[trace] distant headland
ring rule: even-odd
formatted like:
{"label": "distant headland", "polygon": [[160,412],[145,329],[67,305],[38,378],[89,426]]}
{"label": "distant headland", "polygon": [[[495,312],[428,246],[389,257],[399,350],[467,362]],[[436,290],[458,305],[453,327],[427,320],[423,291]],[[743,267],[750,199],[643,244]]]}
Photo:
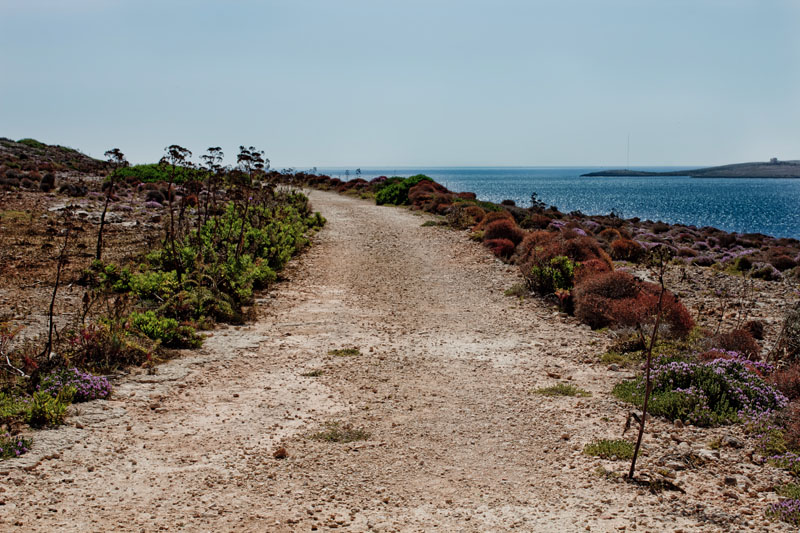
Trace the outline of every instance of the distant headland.
{"label": "distant headland", "polygon": [[633,170],[628,169],[606,170],[581,174],[582,177],[650,177],[677,176],[687,176],[699,178],[800,178],[800,160],[781,161],[774,158],[767,162],[751,162],[687,170],[660,172]]}

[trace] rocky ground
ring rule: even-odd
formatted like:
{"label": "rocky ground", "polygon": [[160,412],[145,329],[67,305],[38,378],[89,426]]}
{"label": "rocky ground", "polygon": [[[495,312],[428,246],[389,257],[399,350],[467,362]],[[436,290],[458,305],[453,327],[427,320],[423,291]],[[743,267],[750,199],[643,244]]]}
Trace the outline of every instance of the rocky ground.
{"label": "rocky ground", "polygon": [[[772,488],[788,480],[783,472],[752,464],[752,444],[736,427],[707,430],[654,421],[649,425],[640,462],[641,479],[668,480],[681,490],[658,491],[621,480],[628,462],[597,459],[583,454],[583,446],[599,438],[620,438],[628,408],[610,395],[612,385],[632,373],[598,362],[611,339],[557,313],[537,299],[508,298],[503,291],[521,281],[516,269],[502,264],[464,234],[422,223],[430,217],[330,193],[312,192],[313,205],[330,221],[312,248],[290,267],[283,282],[260,302],[260,317],[252,326],[216,329],[200,351],[162,364],[153,375],[139,369],[118,381],[112,399],[80,405],[67,427],[37,433],[35,450],[18,460],[0,462],[0,529],[12,531],[143,531],[166,530],[307,531],[337,529],[353,531],[698,531],[780,531],[792,528],[763,518],[767,503],[778,500]],[[558,383],[574,384],[592,393],[592,397],[544,397],[531,391]],[[314,439],[332,423],[340,429],[363,430],[363,439],[345,443]],[[772,319],[777,310],[762,311]]]}

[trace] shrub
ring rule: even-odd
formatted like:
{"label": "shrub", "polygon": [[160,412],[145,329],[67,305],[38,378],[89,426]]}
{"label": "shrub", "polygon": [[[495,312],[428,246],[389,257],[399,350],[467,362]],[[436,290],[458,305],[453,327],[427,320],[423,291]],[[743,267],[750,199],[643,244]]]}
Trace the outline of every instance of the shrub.
{"label": "shrub", "polygon": [[[627,272],[615,271],[592,277],[578,285],[574,291],[575,315],[578,319],[594,328],[613,326],[633,326],[646,323],[653,319],[658,309],[658,296],[661,289],[654,284],[640,282]],[[686,309],[672,293],[666,291],[662,303],[662,323],[669,326],[673,334],[681,337],[687,335],[694,325],[693,320]]]}
{"label": "shrub", "polygon": [[331,355],[341,357],[349,357],[361,355],[360,349],[357,347],[350,347],[346,348],[335,349],[329,350],[328,354]]}
{"label": "shrub", "polygon": [[770,375],[769,380],[781,393],[791,400],[800,399],[800,363],[794,363],[784,368],[777,370]]}
{"label": "shrub", "polygon": [[90,325],[73,334],[64,357],[72,364],[84,368],[106,371],[132,365],[139,365],[150,359],[155,347],[150,340],[131,331],[126,328],[124,319],[106,319],[97,324]]}
{"label": "shrub", "polygon": [[542,214],[535,213],[527,217],[522,221],[521,226],[526,229],[545,229],[549,226],[552,221],[552,218]]}
{"label": "shrub", "polygon": [[527,285],[531,290],[543,295],[553,294],[558,290],[568,290],[572,289],[573,285],[574,272],[576,267],[575,263],[565,256],[556,256],[548,261],[540,264],[533,264],[527,272],[523,271],[523,275]]}
{"label": "shrub", "polygon": [[[651,414],[673,420],[677,419],[698,425],[706,426],[736,423],[747,417],[760,415],[786,406],[787,400],[781,393],[766,383],[759,375],[748,368],[754,366],[765,372],[769,371],[769,365],[748,361],[741,356],[736,358],[722,358],[704,362],[671,361],[666,358],[660,358],[654,363],[651,376],[653,385],[649,410]],[[644,396],[644,379],[640,377],[634,380],[619,383],[612,392],[621,399],[641,406]]]}
{"label": "shrub", "polygon": [[651,228],[651,231],[656,234],[659,234],[667,232],[671,229],[670,225],[667,224],[659,221],[654,223]]}
{"label": "shrub", "polygon": [[484,245],[490,249],[495,256],[507,259],[514,253],[516,246],[511,240],[503,238],[496,239],[484,240]]}
{"label": "shrub", "polygon": [[578,285],[589,279],[604,273],[610,272],[612,270],[608,263],[600,259],[591,259],[578,264],[574,273],[574,284]]}
{"label": "shrub", "polygon": [[362,440],[367,440],[371,434],[364,429],[356,428],[349,424],[344,424],[340,422],[330,422],[325,424],[323,429],[318,432],[311,435],[310,439],[339,443],[347,443]]}
{"label": "shrub", "polygon": [[534,390],[533,393],[545,396],[558,396],[581,397],[588,397],[592,394],[571,384],[560,383],[553,386],[541,388]]}
{"label": "shrub", "polygon": [[774,267],[781,272],[794,268],[797,264],[795,260],[790,257],[786,255],[777,255],[779,256],[772,257],[769,262]]}
{"label": "shrub", "polygon": [[487,225],[484,232],[484,240],[505,239],[512,241],[515,247],[521,242],[524,236],[524,231],[518,228],[512,219],[504,219],[494,221]]}
{"label": "shrub", "polygon": [[53,173],[47,172],[43,177],[40,183],[40,189],[44,192],[48,192],[52,191],[55,187],[55,177]]}
{"label": "shrub", "polygon": [[129,321],[131,328],[141,333],[152,340],[159,341],[163,346],[171,348],[194,348],[199,347],[202,343],[202,337],[198,336],[192,327],[180,325],[177,320],[170,318],[158,316],[154,311],[147,311],[143,313],[134,312],[130,314]]}
{"label": "shrub", "polygon": [[713,340],[713,347],[728,351],[732,351],[740,353],[751,359],[756,358],[760,352],[760,347],[753,337],[750,332],[744,329],[736,329],[729,332],[717,335]]}
{"label": "shrub", "polygon": [[471,217],[475,224],[480,223],[486,215],[486,212],[480,207],[476,205],[465,206],[464,211],[467,216]]}
{"label": "shrub", "polygon": [[[120,180],[125,180],[134,179],[145,183],[170,182],[172,169],[168,166],[157,164],[142,164],[116,169],[114,172],[114,177]],[[175,166],[174,183],[182,183],[197,180],[202,180],[204,177],[204,171],[187,167]]]}
{"label": "shrub", "polygon": [[778,502],[770,504],[765,514],[768,517],[788,523],[794,526],[800,526],[800,499],[792,498],[784,499]]}
{"label": "shrub", "polygon": [[66,415],[67,408],[71,402],[76,389],[70,387],[66,387],[61,389],[55,397],[44,391],[38,391],[34,393],[31,399],[29,410],[26,414],[26,422],[31,426],[37,428],[48,426],[56,426],[62,424]]}
{"label": "shrub", "polygon": [[500,211],[493,211],[486,213],[482,219],[473,229],[473,231],[485,231],[486,227],[490,224],[496,221],[505,220],[509,220],[514,223],[513,216],[508,211],[502,210]]}
{"label": "shrub", "polygon": [[408,193],[411,188],[424,180],[434,181],[425,175],[419,174],[405,179],[399,182],[395,182],[379,190],[376,195],[376,205],[406,205],[409,201]]}
{"label": "shrub", "polygon": [[602,439],[586,445],[583,451],[586,455],[599,457],[604,459],[627,460],[633,458],[634,448],[634,444],[624,439],[610,440],[606,439]]}
{"label": "shrub", "polygon": [[67,387],[74,390],[73,402],[83,402],[98,399],[103,399],[109,396],[111,392],[111,385],[107,378],[90,374],[92,373],[83,372],[76,368],[69,368],[53,372],[43,378],[39,385],[39,390],[46,392],[56,398],[60,392]]}
{"label": "shrub", "polygon": [[712,257],[708,256],[699,256],[691,259],[691,264],[694,265],[704,267],[709,267],[713,265],[715,261]]}
{"label": "shrub", "polygon": [[606,228],[596,235],[601,239],[607,242],[612,243],[622,237],[618,229],[612,228]]}
{"label": "shrub", "polygon": [[754,278],[761,279],[767,281],[777,281],[782,279],[782,276],[776,268],[770,264],[766,263],[761,263],[757,264],[754,264],[750,274]]}
{"label": "shrub", "polygon": [[800,356],[800,302],[796,302],[793,307],[787,310],[782,327],[782,332],[777,351],[784,360],[797,360]]}
{"label": "shrub", "polygon": [[750,333],[754,339],[759,340],[764,340],[764,323],[760,321],[756,320],[752,320],[745,323],[742,327],[742,329]]}
{"label": "shrub", "polygon": [[[119,293],[129,289],[131,291],[143,300],[165,300],[173,296],[180,288],[176,271],[148,270],[140,273],[130,274],[127,276],[121,274],[121,283],[115,283],[114,287]],[[124,285],[127,277],[127,287]]]}
{"label": "shrub", "polygon": [[753,264],[751,259],[745,255],[735,258],[733,266],[736,271],[742,272],[746,272],[752,269]]}
{"label": "shrub", "polygon": [[4,435],[0,436],[0,459],[5,459],[18,457],[30,451],[32,444],[32,440],[19,435],[12,436],[9,432]]}
{"label": "shrub", "polygon": [[611,257],[616,260],[628,261],[636,263],[640,262],[646,255],[646,250],[638,243],[632,240],[619,238],[615,240],[611,243]]}

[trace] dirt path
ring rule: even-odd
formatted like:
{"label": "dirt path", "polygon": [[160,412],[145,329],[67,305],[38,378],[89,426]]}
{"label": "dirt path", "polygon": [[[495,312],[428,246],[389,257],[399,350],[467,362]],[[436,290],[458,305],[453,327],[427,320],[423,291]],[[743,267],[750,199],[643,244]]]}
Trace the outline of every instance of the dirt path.
{"label": "dirt path", "polygon": [[[420,227],[425,218],[402,209],[384,208],[334,194],[314,192],[313,203],[330,222],[313,247],[287,272],[292,281],[281,285],[263,303],[260,321],[248,327],[218,330],[198,354],[163,364],[155,375],[137,374],[123,380],[111,401],[88,404],[71,420],[75,426],[39,434],[37,450],[61,450],[54,454],[32,453],[24,461],[0,463],[6,481],[0,487],[0,529],[26,531],[303,531],[337,529],[356,531],[496,531],[731,530],[767,527],[763,518],[733,516],[741,502],[671,493],[656,494],[595,474],[599,461],[581,454],[585,442],[620,436],[624,410],[609,394],[612,383],[623,375],[591,363],[607,341],[534,301],[505,297],[501,291],[519,280],[516,272],[492,259],[481,246],[440,227]],[[338,421],[370,432],[369,439],[345,444],[308,439],[326,423]],[[531,393],[532,388],[570,381],[594,393],[591,398],[545,398]],[[362,354],[353,356],[328,355],[329,350],[356,346]],[[276,460],[272,453],[283,445],[290,457]],[[652,424],[655,434],[668,428],[664,422]],[[318,369],[322,375],[303,376]]]}

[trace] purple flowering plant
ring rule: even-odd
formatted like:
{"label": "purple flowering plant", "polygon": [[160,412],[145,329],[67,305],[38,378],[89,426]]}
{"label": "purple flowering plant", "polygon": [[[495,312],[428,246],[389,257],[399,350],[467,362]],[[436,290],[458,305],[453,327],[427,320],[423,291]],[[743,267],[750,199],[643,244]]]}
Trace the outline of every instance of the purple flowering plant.
{"label": "purple flowering plant", "polygon": [[0,459],[4,459],[18,457],[28,452],[32,445],[32,440],[19,435],[12,436],[9,432],[4,435],[0,435]]}
{"label": "purple flowering plant", "polygon": [[783,521],[796,526],[800,526],[800,499],[789,498],[776,503],[772,503],[767,510],[766,514],[768,517]]}
{"label": "purple flowering plant", "polygon": [[[762,414],[781,409],[789,402],[780,392],[765,382],[762,376],[771,372],[773,367],[765,363],[750,361],[735,352],[726,352],[716,359],[709,361],[683,360],[661,356],[654,364],[652,372],[653,389],[649,412],[654,415],[666,417],[671,420],[678,419],[702,426],[724,425],[741,422]],[[645,381],[641,378],[624,382],[615,387],[614,394],[624,400],[640,405],[644,396]]]}
{"label": "purple flowering plant", "polygon": [[110,395],[112,387],[108,379],[102,376],[96,376],[90,373],[81,371],[77,368],[69,368],[58,371],[55,371],[43,378],[39,386],[39,390],[44,391],[54,397],[56,397],[60,391],[68,387],[73,387],[75,391],[73,402],[82,402],[106,398]]}

